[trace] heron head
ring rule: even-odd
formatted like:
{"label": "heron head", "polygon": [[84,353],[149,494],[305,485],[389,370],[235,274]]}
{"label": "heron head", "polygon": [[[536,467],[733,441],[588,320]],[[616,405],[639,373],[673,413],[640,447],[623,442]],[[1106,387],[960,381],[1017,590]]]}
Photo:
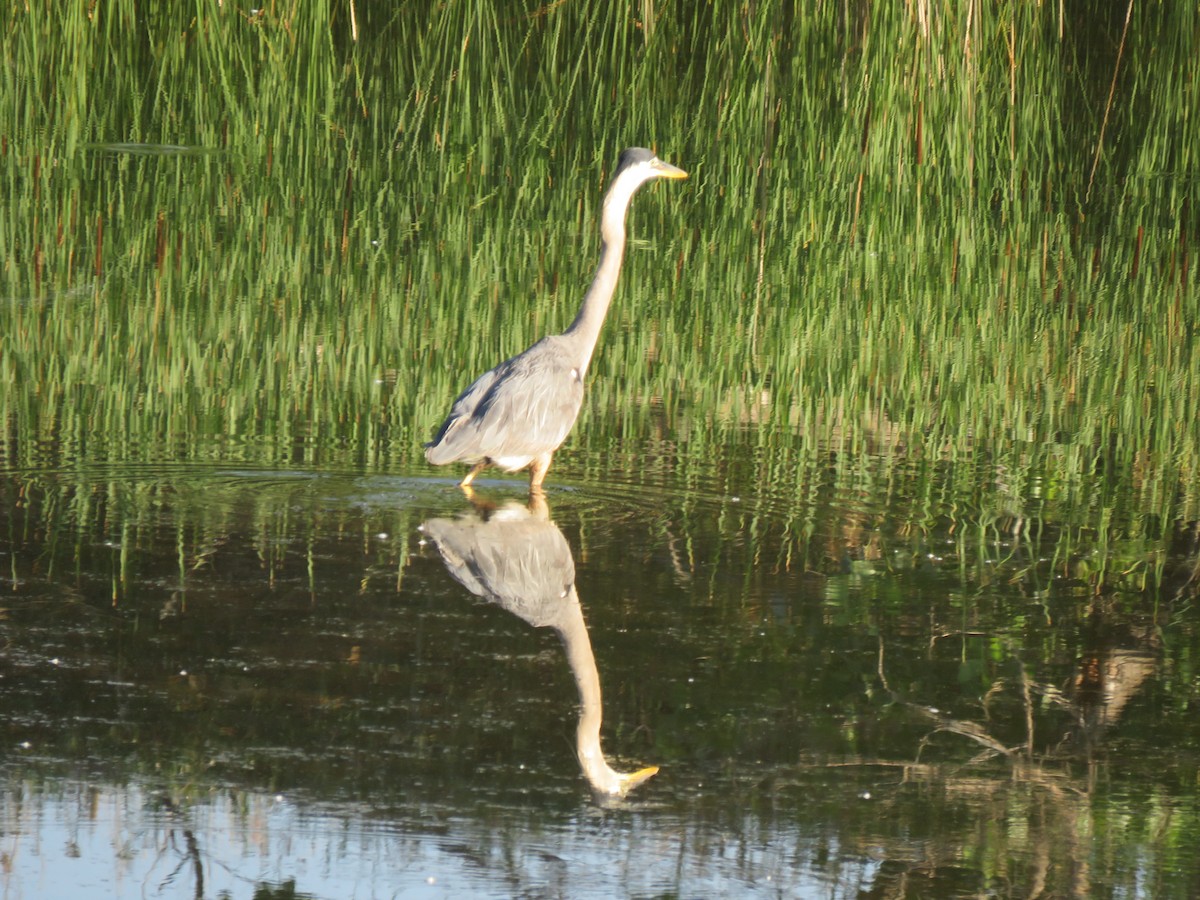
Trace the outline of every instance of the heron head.
{"label": "heron head", "polygon": [[622,151],[619,157],[617,167],[614,173],[614,181],[628,179],[638,184],[656,178],[685,179],[689,176],[685,171],[661,160],[648,148],[632,147]]}

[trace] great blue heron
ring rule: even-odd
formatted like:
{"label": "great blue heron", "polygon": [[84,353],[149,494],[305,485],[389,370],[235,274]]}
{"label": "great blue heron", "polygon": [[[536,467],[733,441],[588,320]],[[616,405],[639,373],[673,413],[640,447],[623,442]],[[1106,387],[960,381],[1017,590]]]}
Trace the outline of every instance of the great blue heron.
{"label": "great blue heron", "polygon": [[530,490],[540,489],[553,455],[571,431],[581,409],[584,378],[617,283],[625,248],[625,217],[633,195],[641,185],[655,178],[684,179],[688,173],[663,161],[647,148],[628,148],[621,153],[613,180],[602,204],[600,258],[594,279],[571,326],[563,334],[547,336],[520,354],[505,361],[478,378],[458,397],[433,441],[426,445],[426,460],[437,466],[461,461],[474,465],[460,483],[465,489],[482,469],[491,464],[510,472],[530,468]]}

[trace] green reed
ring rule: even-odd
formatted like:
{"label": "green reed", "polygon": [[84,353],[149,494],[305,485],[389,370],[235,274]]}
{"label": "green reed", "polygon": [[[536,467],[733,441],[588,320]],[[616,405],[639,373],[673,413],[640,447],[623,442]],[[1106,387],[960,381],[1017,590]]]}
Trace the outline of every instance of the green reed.
{"label": "green reed", "polygon": [[[28,454],[55,445],[62,454],[243,454],[250,459],[420,466],[420,446],[467,378],[570,321],[594,263],[599,199],[618,148],[646,143],[693,173],[690,182],[653,187],[634,203],[627,270],[596,358],[587,409],[558,466],[596,480],[669,470],[694,483],[714,479],[707,462],[732,443],[763,448],[727,488],[785,498],[803,493],[799,461],[820,445],[929,461],[979,452],[1001,458],[1013,441],[1032,450],[1015,465],[1066,485],[1118,460],[1115,492],[1146,497],[1142,513],[1195,516],[1199,394],[1192,245],[1196,230],[1195,9],[1136,7],[1126,32],[1122,16],[1067,21],[1053,4],[820,4],[801,12],[773,3],[700,7],[466,4],[362,10],[354,43],[343,3],[273,3],[256,15],[200,0],[187,9],[128,1],[89,10],[42,5],[14,12],[3,34],[5,58],[23,77],[0,97],[0,175],[10,201],[1,219],[0,418]],[[202,438],[229,436],[236,452]]]}

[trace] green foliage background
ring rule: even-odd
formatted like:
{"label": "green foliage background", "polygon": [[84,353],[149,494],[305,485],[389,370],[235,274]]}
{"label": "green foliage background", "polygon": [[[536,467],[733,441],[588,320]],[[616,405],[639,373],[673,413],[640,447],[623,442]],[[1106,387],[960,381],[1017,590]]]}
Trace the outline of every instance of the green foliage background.
{"label": "green foliage background", "polygon": [[[586,416],[557,468],[568,474],[636,476],[665,452],[698,467],[729,445],[766,446],[768,460],[820,445],[899,446],[932,458],[1020,448],[1024,466],[1065,483],[1099,466],[1123,472],[1125,495],[1147,489],[1167,519],[1194,518],[1199,395],[1192,258],[1195,230],[1197,6],[929,2],[639,4],[377,4],[274,2],[256,11],[208,1],[184,6],[126,1],[95,5],[13,4],[0,36],[10,88],[0,95],[0,174],[8,201],[0,218],[0,417],[18,463],[45,453],[112,458],[190,454],[411,467],[454,394],[476,373],[570,320],[595,259],[597,204],[618,149],[644,143],[693,173],[689,183],[657,187],[634,204],[630,261],[597,358]],[[750,465],[747,482],[779,484],[780,472]]]}

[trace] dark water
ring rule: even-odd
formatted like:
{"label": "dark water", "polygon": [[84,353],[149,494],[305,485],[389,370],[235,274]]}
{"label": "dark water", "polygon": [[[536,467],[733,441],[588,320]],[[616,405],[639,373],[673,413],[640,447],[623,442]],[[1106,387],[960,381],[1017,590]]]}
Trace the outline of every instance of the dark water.
{"label": "dark water", "polygon": [[[9,470],[0,479],[0,715],[4,744],[0,813],[0,877],[6,897],[611,897],[762,897],[1191,896],[1200,891],[1195,530],[1179,524],[1171,558],[1148,561],[1153,576],[1097,592],[1088,567],[1096,545],[1019,492],[1008,517],[938,499],[919,523],[892,500],[896,467],[879,456],[854,459],[854,480],[828,474],[845,463],[833,450],[810,459],[808,499],[723,491],[720,471],[736,464],[733,455],[690,483],[598,484],[552,477],[545,508],[529,503],[521,480],[485,480],[471,503],[443,476],[177,463]],[[658,765],[658,773],[618,797],[580,763],[581,737],[598,729],[605,765],[622,774]]]}

